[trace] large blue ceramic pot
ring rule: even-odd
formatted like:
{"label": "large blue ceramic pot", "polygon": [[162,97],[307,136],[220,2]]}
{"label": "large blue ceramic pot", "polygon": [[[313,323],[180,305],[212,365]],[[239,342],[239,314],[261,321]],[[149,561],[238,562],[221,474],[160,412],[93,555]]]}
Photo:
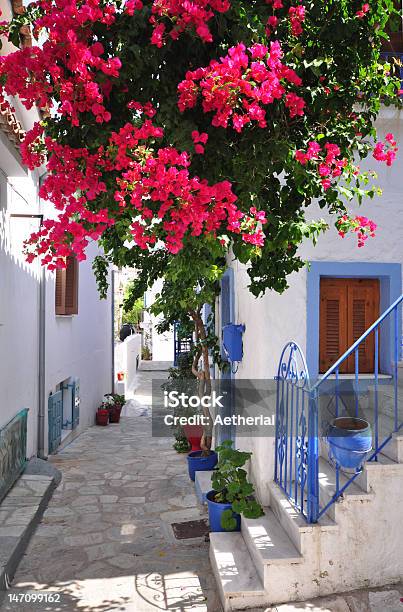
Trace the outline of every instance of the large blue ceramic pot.
{"label": "large blue ceramic pot", "polygon": [[[206,496],[208,507],[210,531],[215,532],[222,532],[227,531],[221,527],[221,519],[222,513],[232,507],[230,503],[218,503],[214,501],[214,497],[216,493],[213,489]],[[237,522],[237,526],[233,531],[240,531],[241,527],[241,518],[239,514],[233,512],[233,516]]]}
{"label": "large blue ceramic pot", "polygon": [[331,422],[328,434],[328,440],[332,457],[336,460],[339,465],[344,468],[357,469],[361,467],[372,447],[372,433],[370,424],[364,419],[349,417],[338,417]]}
{"label": "large blue ceramic pot", "polygon": [[214,450],[209,452],[211,453],[207,456],[202,456],[202,451],[194,451],[189,453],[187,458],[188,460],[188,468],[189,476],[193,482],[195,479],[195,471],[206,471],[211,470],[217,465],[218,457]]}

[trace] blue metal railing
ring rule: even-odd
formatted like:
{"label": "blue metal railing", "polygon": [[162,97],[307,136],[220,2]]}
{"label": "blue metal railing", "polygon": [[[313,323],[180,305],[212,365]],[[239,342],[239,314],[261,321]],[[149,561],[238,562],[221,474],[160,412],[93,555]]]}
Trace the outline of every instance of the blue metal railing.
{"label": "blue metal railing", "polygon": [[399,52],[390,51],[381,52],[381,58],[386,60],[387,62],[391,64],[392,68],[396,71],[396,76],[400,78],[401,84],[399,94],[401,98],[403,95],[403,53]]}
{"label": "blue metal railing", "polygon": [[23,409],[10,421],[6,425],[0,429],[0,503],[26,466],[26,460],[27,423],[28,409]]}
{"label": "blue metal railing", "polygon": [[[334,490],[330,500],[321,500],[319,477],[319,465],[330,420],[339,416],[362,416],[370,422],[373,433],[373,448],[366,461],[377,461],[378,455],[390,441],[394,433],[403,427],[403,414],[399,414],[399,391],[398,368],[401,357],[401,314],[402,294],[334,364],[326,373],[313,384],[310,380],[304,356],[299,346],[294,342],[289,342],[284,349],[280,359],[277,377],[275,480],[299,512],[311,523],[317,522],[361,473],[362,468],[355,471],[352,475],[344,472],[334,458],[330,461],[330,469],[334,471]],[[373,334],[374,365],[372,374],[360,373],[360,351]],[[355,368],[350,378],[343,375],[341,371],[352,356]],[[331,419],[327,413],[321,423],[320,416],[324,411],[331,413]],[[334,411],[329,409],[334,404]]]}
{"label": "blue metal railing", "polygon": [[181,328],[179,323],[174,323],[174,366],[177,367],[179,362],[180,356],[186,353],[190,352],[193,346],[193,339],[192,335],[183,336],[181,332]]}

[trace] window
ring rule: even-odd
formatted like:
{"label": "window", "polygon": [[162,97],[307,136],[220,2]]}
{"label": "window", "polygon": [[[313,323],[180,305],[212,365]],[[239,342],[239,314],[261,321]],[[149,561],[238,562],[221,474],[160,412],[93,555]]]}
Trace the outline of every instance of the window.
{"label": "window", "polygon": [[[319,342],[319,371],[324,372],[334,364],[337,360],[371,325],[379,316],[379,279],[359,279],[321,278],[320,285],[320,319]],[[371,333],[367,340],[361,344],[359,350],[359,373],[374,373],[374,337]],[[353,353],[340,367],[340,374],[353,373],[355,369],[355,358]]]}
{"label": "window", "polygon": [[56,272],[55,295],[55,311],[56,315],[69,315],[78,314],[78,262],[75,257],[67,257],[67,267],[64,269],[58,269]]}

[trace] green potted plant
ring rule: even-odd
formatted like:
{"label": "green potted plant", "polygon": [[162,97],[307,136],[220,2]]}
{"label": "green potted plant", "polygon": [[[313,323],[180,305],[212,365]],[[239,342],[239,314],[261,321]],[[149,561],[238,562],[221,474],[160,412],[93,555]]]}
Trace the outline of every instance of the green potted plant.
{"label": "green potted plant", "polygon": [[243,452],[232,448],[233,442],[225,439],[216,449],[219,455],[219,460],[217,466],[212,475],[212,489],[207,495],[210,528],[212,532],[223,531],[240,531],[241,514],[247,518],[257,518],[264,515],[263,507],[254,498],[254,488],[247,478],[247,472],[242,468],[253,454],[249,452]]}
{"label": "green potted plant", "polygon": [[109,393],[104,396],[106,399],[104,403],[107,408],[109,412],[109,421],[112,423],[119,423],[121,411],[125,402],[125,396],[114,393]]}
{"label": "green potted plant", "polygon": [[175,437],[175,443],[173,444],[173,448],[179,453],[187,453],[189,452],[191,448],[190,444],[185,436],[178,434]]}

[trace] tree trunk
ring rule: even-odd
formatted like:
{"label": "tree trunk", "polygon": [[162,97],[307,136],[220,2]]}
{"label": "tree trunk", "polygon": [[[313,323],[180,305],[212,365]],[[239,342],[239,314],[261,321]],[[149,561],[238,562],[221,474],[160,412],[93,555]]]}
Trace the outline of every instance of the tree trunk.
{"label": "tree trunk", "polygon": [[[200,311],[193,311],[190,313],[194,322],[196,339],[198,345],[198,349],[193,361],[192,367],[192,371],[198,380],[198,393],[200,398],[207,395],[211,395],[211,381],[209,357],[209,353],[206,341],[207,335],[204,323],[201,316]],[[213,423],[212,416],[207,406],[202,406],[203,414],[208,420],[209,424],[203,426],[203,433],[200,444],[204,456],[210,453],[212,443]],[[201,368],[199,368],[200,358],[202,362]]]}

